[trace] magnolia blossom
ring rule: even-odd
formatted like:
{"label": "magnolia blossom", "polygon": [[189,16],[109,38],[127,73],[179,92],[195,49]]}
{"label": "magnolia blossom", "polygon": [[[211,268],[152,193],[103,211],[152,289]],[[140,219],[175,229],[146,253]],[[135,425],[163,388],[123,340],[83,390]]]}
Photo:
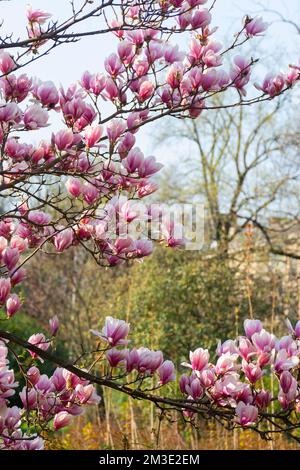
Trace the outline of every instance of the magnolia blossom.
{"label": "magnolia blossom", "polygon": [[56,336],[59,329],[59,320],[56,314],[54,317],[49,320],[50,331],[51,331],[52,336]]}
{"label": "magnolia blossom", "polygon": [[6,302],[6,311],[7,315],[9,318],[13,316],[21,307],[21,302],[18,295],[14,293],[8,297],[8,298]]}
{"label": "magnolia blossom", "polygon": [[209,359],[209,353],[207,349],[205,350],[201,348],[197,348],[194,352],[190,351],[190,364],[186,363],[182,364],[193,369],[194,370],[200,371],[206,367],[208,363]]}
{"label": "magnolia blossom", "polygon": [[170,361],[168,360],[163,362],[161,366],[159,367],[158,372],[160,380],[160,384],[163,385],[175,380],[176,377],[174,364]]}
{"label": "magnolia blossom", "polygon": [[0,303],[4,303],[7,299],[10,293],[11,287],[11,283],[10,279],[2,278],[0,278]]}
{"label": "magnolia blossom", "polygon": [[62,411],[55,415],[53,423],[54,428],[56,431],[60,429],[69,425],[71,421],[72,417],[69,413],[65,411]]}
{"label": "magnolia blossom", "polygon": [[253,19],[246,18],[245,31],[248,37],[259,35],[267,30],[268,26],[269,25],[265,22],[264,22],[262,17],[257,17]]}
{"label": "magnolia blossom", "polygon": [[106,342],[112,347],[120,345],[124,345],[128,344],[128,340],[124,339],[128,336],[130,325],[122,320],[117,320],[111,317],[106,317],[105,324],[101,332],[94,330],[90,330],[93,334],[99,337]]}
{"label": "magnolia blossom", "polygon": [[[50,342],[46,339],[45,335],[41,333],[36,333],[38,334],[34,334],[28,339],[28,343],[30,343],[35,346],[44,351],[47,351],[50,346]],[[29,351],[30,355],[34,358],[38,358],[38,354],[30,350]]]}
{"label": "magnolia blossom", "polygon": [[37,104],[35,104],[27,108],[24,114],[24,124],[27,129],[34,130],[43,127],[47,126],[47,124],[49,117],[47,111],[43,110],[41,106]]}
{"label": "magnolia blossom", "polygon": [[4,74],[6,74],[12,71],[15,67],[15,63],[12,57],[6,51],[2,50],[0,52],[0,71]]}
{"label": "magnolia blossom", "polygon": [[66,228],[58,233],[54,238],[54,243],[55,247],[58,252],[61,252],[68,248],[72,245],[74,238],[74,232],[72,228]]}
{"label": "magnolia blossom", "polygon": [[257,419],[258,415],[258,408],[252,405],[247,405],[240,401],[236,408],[237,420],[237,422],[243,426],[250,426],[254,425]]}

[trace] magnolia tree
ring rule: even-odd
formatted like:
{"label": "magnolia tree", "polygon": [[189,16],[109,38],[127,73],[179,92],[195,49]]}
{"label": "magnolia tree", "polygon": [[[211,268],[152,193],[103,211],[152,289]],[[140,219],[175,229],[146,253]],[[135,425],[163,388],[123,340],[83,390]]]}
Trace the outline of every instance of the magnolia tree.
{"label": "magnolia tree", "polygon": [[[85,249],[99,265],[113,266],[150,255],[153,249],[151,237],[173,248],[185,245],[184,237],[167,210],[140,202],[158,188],[151,177],[163,167],[153,156],[145,156],[136,143],[137,132],[144,126],[165,116],[193,119],[213,108],[213,95],[227,93],[227,107],[242,106],[272,99],[292,87],[299,78],[299,66],[290,66],[286,72],[267,76],[261,85],[251,88],[251,72],[257,60],[239,55],[236,51],[243,44],[266,30],[267,26],[261,19],[246,17],[231,43],[224,46],[214,39],[217,28],[211,26],[214,4],[203,0],[125,0],[115,1],[86,0],[79,6],[73,2],[71,16],[63,21],[53,20],[50,13],[28,7],[24,19],[24,39],[15,39],[13,34],[0,37],[0,150],[0,189],[3,203],[0,224],[0,256],[1,260],[0,301],[5,328],[0,330],[0,448],[42,450],[47,435],[67,425],[89,405],[100,402],[93,384],[106,386],[132,397],[153,402],[166,414],[175,408],[192,424],[197,414],[215,418],[230,428],[249,427],[268,437],[274,432],[286,432],[297,439],[297,412],[300,408],[299,370],[300,342],[300,323],[280,340],[264,330],[261,323],[252,319],[245,322],[245,335],[218,346],[216,363],[211,362],[208,351],[200,348],[190,354],[190,362],[183,365],[191,372],[180,377],[178,390],[167,396],[157,391],[176,378],[174,365],[159,352],[142,347],[129,349],[129,325],[121,320],[108,317],[101,332],[91,331],[98,338],[93,351],[86,351],[74,364],[66,363],[51,352],[59,327],[58,317],[51,318],[48,333],[34,332],[30,338],[20,338],[9,332],[9,321],[22,307],[20,297],[28,260],[41,252],[60,253],[70,249]],[[84,36],[110,34],[115,42],[115,50],[105,59],[103,73],[86,73],[67,89],[59,88],[51,81],[43,82],[24,73],[24,67],[64,43],[76,41]],[[34,131],[49,126],[52,115],[60,115],[61,129],[50,132],[48,138],[33,146]],[[39,364],[45,360],[57,367],[51,377],[40,373]],[[90,20],[100,17],[102,30],[89,29]],[[270,374],[278,385],[278,391],[272,395],[268,388]],[[20,385],[9,362],[13,357],[17,366]],[[182,51],[176,41],[180,37],[186,38],[186,48]],[[223,68],[224,57],[229,65]],[[251,98],[246,96],[250,86]]]}

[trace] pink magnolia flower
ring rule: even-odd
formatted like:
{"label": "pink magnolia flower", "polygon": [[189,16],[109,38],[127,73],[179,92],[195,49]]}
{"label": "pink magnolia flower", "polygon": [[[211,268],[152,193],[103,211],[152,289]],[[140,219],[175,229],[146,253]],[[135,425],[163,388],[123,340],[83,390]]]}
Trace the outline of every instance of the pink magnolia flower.
{"label": "pink magnolia flower", "polygon": [[108,80],[106,76],[102,74],[99,73],[92,76],[91,77],[89,85],[90,90],[94,95],[99,96],[105,88]]}
{"label": "pink magnolia flower", "polygon": [[229,352],[232,354],[237,353],[238,351],[238,349],[236,345],[236,342],[232,340],[226,340],[222,345],[221,340],[218,344],[217,350],[217,354],[220,356],[225,353]]}
{"label": "pink magnolia flower", "polygon": [[37,405],[38,393],[33,387],[28,390],[27,386],[26,388],[25,386],[19,394],[21,400],[25,409],[27,410],[31,410],[36,409]]}
{"label": "pink magnolia flower", "polygon": [[162,45],[157,42],[153,41],[150,41],[146,50],[145,49],[145,54],[149,63],[150,64],[154,63],[154,62],[164,56],[164,49]]}
{"label": "pink magnolia flower", "polygon": [[15,67],[15,63],[12,57],[6,52],[2,50],[1,52],[0,50],[0,70],[2,73],[3,74],[7,74],[12,71]]}
{"label": "pink magnolia flower", "polygon": [[134,250],[134,246],[133,241],[130,237],[124,238],[122,238],[118,237],[114,244],[114,254],[119,255],[125,254]]}
{"label": "pink magnolia flower", "polygon": [[11,281],[11,285],[14,286],[22,282],[26,277],[26,270],[23,268],[19,268],[13,272],[10,279]]}
{"label": "pink magnolia flower", "polygon": [[32,80],[28,78],[26,74],[23,74],[18,77],[11,73],[10,73],[8,77],[0,78],[0,87],[4,94],[4,98],[8,101],[14,99],[16,99],[18,103],[22,102],[28,95],[29,92],[32,88]]}
{"label": "pink magnolia flower", "polygon": [[257,353],[257,350],[256,349],[248,338],[242,337],[240,337],[239,340],[239,348],[238,350],[240,355],[244,360],[249,361],[250,358]]}
{"label": "pink magnolia flower", "polygon": [[258,17],[251,19],[247,18],[246,20],[245,29],[246,35],[250,37],[259,35],[267,30],[268,26],[269,25],[265,22],[264,22],[262,17]]}
{"label": "pink magnolia flower", "polygon": [[162,363],[158,370],[158,374],[160,379],[159,381],[161,385],[164,385],[176,379],[175,368],[175,367],[172,361],[167,360]]}
{"label": "pink magnolia flower", "polygon": [[151,156],[148,157],[144,159],[144,160],[138,169],[138,173],[141,178],[145,178],[150,176],[158,172],[163,166],[164,165],[158,162],[157,162],[155,157]]}
{"label": "pink magnolia flower", "polygon": [[283,349],[287,352],[289,356],[291,356],[298,353],[298,347],[297,343],[290,335],[286,335],[279,339],[276,343],[275,347],[276,351],[279,351]]}
{"label": "pink magnolia flower", "polygon": [[85,183],[82,187],[82,192],[84,200],[90,205],[92,204],[98,199],[99,195],[99,191],[95,186],[94,184]]}
{"label": "pink magnolia flower", "polygon": [[245,374],[245,375],[252,384],[253,384],[259,380],[263,375],[263,371],[261,369],[258,365],[251,363],[247,363],[244,359],[242,368]]}
{"label": "pink magnolia flower", "polygon": [[126,65],[127,65],[131,64],[133,59],[135,55],[134,49],[132,43],[127,40],[124,40],[118,44],[118,54],[122,62]]}
{"label": "pink magnolia flower", "polygon": [[34,451],[43,450],[44,448],[44,441],[41,437],[37,437],[34,439],[26,440],[22,441],[22,449],[25,450]]}
{"label": "pink magnolia flower", "polygon": [[33,91],[33,93],[36,98],[42,105],[47,107],[49,108],[53,108],[58,104],[59,100],[59,95],[57,89],[52,81],[47,81],[45,82],[39,82],[35,84]]}
{"label": "pink magnolia flower", "polygon": [[35,212],[30,212],[28,216],[28,220],[33,223],[39,225],[46,225],[50,222],[51,218],[51,214],[47,214],[41,211],[33,211]]}
{"label": "pink magnolia flower", "polygon": [[278,399],[283,409],[288,409],[295,400],[299,395],[298,384],[296,380],[288,371],[284,371],[281,375],[280,380],[280,390],[278,395]]}
{"label": "pink magnolia flower", "polygon": [[257,350],[264,353],[269,353],[274,349],[275,345],[275,339],[274,335],[267,332],[266,330],[262,329],[261,331],[253,334],[252,337],[252,341]]}
{"label": "pink magnolia flower", "polygon": [[184,53],[179,51],[179,46],[177,45],[173,46],[167,45],[167,46],[164,53],[164,58],[167,63],[172,64],[175,62],[181,62],[184,58]]}
{"label": "pink magnolia flower", "polygon": [[[10,247],[13,249],[17,249],[19,252],[20,253],[24,252],[28,247],[28,242],[27,240],[22,238],[17,235],[14,235],[11,239],[10,243]],[[1,252],[1,245],[0,247],[0,254]]]}
{"label": "pink magnolia flower", "polygon": [[132,370],[137,369],[139,362],[139,354],[136,348],[131,349],[133,350],[127,351],[126,360],[126,368],[127,372],[131,372]]}
{"label": "pink magnolia flower", "polygon": [[128,345],[128,340],[124,339],[128,336],[130,325],[122,320],[115,319],[109,316],[105,320],[105,325],[100,332],[96,330],[90,330],[93,334],[99,337],[106,342],[112,347],[123,345]]}
{"label": "pink magnolia flower", "polygon": [[7,409],[6,412],[3,413],[5,417],[5,425],[7,428],[11,430],[20,425],[21,419],[20,410],[17,406],[13,406],[13,407]]}
{"label": "pink magnolia flower", "polygon": [[255,399],[254,404],[259,408],[267,408],[268,406],[271,402],[271,394],[269,391],[261,390],[255,397]]}
{"label": "pink magnolia flower", "polygon": [[237,354],[232,354],[228,351],[227,353],[220,356],[217,362],[215,367],[215,371],[217,375],[222,375],[228,372],[237,370],[236,369],[237,365],[236,363],[238,356]]}
{"label": "pink magnolia flower", "polygon": [[137,132],[140,125],[142,123],[147,119],[148,115],[148,111],[147,110],[145,111],[137,112],[133,112],[128,115],[127,122],[128,129],[129,129],[131,133],[135,133]]}
{"label": "pink magnolia flower", "polygon": [[189,386],[190,382],[190,378],[185,374],[183,374],[180,378],[179,382],[179,386],[180,390],[183,394],[187,394],[187,386]]}
{"label": "pink magnolia flower", "polygon": [[23,121],[24,119],[24,124],[26,128],[31,130],[35,130],[39,128],[47,126],[47,124],[49,116],[47,111],[43,109],[40,105],[36,104],[30,106],[25,110]]}
{"label": "pink magnolia flower", "polygon": [[151,240],[143,239],[138,240],[134,241],[134,252],[137,257],[145,257],[150,255],[153,251],[153,244]]}
{"label": "pink magnolia flower", "polygon": [[16,103],[8,103],[0,107],[0,122],[4,122],[8,124],[16,124],[20,123],[22,115],[21,109],[20,109]]}
{"label": "pink magnolia flower", "polygon": [[286,322],[289,330],[292,335],[296,337],[296,339],[300,338],[300,319],[296,324],[294,329],[290,321],[291,320],[287,320]]}
{"label": "pink magnolia flower", "polygon": [[213,69],[210,69],[205,71],[205,72],[201,77],[201,84],[204,91],[212,91],[218,89],[218,84],[219,76],[217,70]]}
{"label": "pink magnolia flower", "polygon": [[[28,339],[28,343],[34,345],[40,349],[44,351],[47,351],[50,346],[50,342],[47,340],[46,339],[45,335],[41,333],[36,333],[38,334],[34,334]],[[38,358],[38,354],[34,352],[29,350],[30,355],[34,358]]]}
{"label": "pink magnolia flower", "polygon": [[143,45],[145,37],[144,35],[144,31],[141,29],[133,29],[135,30],[130,30],[126,32],[127,38],[135,45],[139,47]]}
{"label": "pink magnolia flower", "polygon": [[52,336],[56,336],[59,328],[59,320],[56,314],[55,316],[50,319],[49,321],[50,331]]}
{"label": "pink magnolia flower", "polygon": [[236,408],[237,422],[242,426],[251,426],[255,425],[256,422],[258,417],[258,410],[256,406],[251,405],[247,405],[241,401],[242,402],[239,402]]}
{"label": "pink magnolia flower", "polygon": [[27,5],[26,8],[26,15],[28,19],[29,22],[36,22],[40,24],[40,25],[45,23],[47,19],[51,18],[52,15],[51,14],[39,9],[33,10],[31,5]]}
{"label": "pink magnolia flower", "polygon": [[190,351],[190,364],[186,363],[182,363],[187,367],[189,367],[195,370],[200,371],[206,367],[208,363],[209,359],[209,353],[207,349],[205,350],[201,348],[197,348],[194,352]]}
{"label": "pink magnolia flower", "polygon": [[241,401],[244,398],[248,403],[250,394],[249,396],[249,385],[244,383],[239,380],[239,375],[231,370],[229,370],[230,373],[226,373],[214,383],[214,385],[211,391],[213,398],[222,406],[229,405],[235,406],[237,401]]}
{"label": "pink magnolia flower", "polygon": [[197,375],[199,378],[201,384],[204,388],[208,388],[212,386],[214,383],[216,378],[213,370],[208,368],[209,369],[202,369],[199,373],[198,371]]}
{"label": "pink magnolia flower", "polygon": [[129,173],[133,173],[141,168],[144,161],[144,156],[139,147],[135,147],[129,151],[128,156],[124,159],[122,163],[128,172]]}
{"label": "pink magnolia flower", "polygon": [[186,30],[187,28],[191,23],[192,16],[192,12],[190,11],[186,11],[182,13],[177,17],[177,21],[181,30]]}
{"label": "pink magnolia flower", "polygon": [[143,80],[139,87],[138,94],[139,101],[142,103],[148,99],[151,98],[154,92],[154,85],[152,82],[145,80],[144,82]]}
{"label": "pink magnolia flower", "polygon": [[191,380],[190,379],[190,383],[186,385],[186,393],[187,393],[195,400],[199,399],[203,394],[203,389],[201,385],[200,380],[196,377]]}
{"label": "pink magnolia flower", "polygon": [[8,242],[6,238],[2,236],[0,236],[0,256],[2,256],[3,251],[7,248],[8,244]]}
{"label": "pink magnolia flower", "polygon": [[293,86],[300,78],[300,72],[299,67],[294,66],[290,65],[290,67],[289,71],[286,75],[286,82],[287,86]]}
{"label": "pink magnolia flower", "polygon": [[126,124],[123,120],[119,119],[113,119],[108,125],[106,131],[107,129],[107,134],[110,141],[114,142],[123,134],[126,129]]}
{"label": "pink magnolia flower", "polygon": [[166,80],[166,81],[171,87],[173,89],[179,88],[181,82],[183,78],[183,65],[179,63],[174,63],[169,69],[167,73]]}
{"label": "pink magnolia flower", "polygon": [[2,255],[2,259],[4,263],[7,267],[9,271],[13,269],[17,264],[19,260],[20,256],[19,250],[16,248],[6,248],[3,253]]}
{"label": "pink magnolia flower", "polygon": [[257,89],[262,91],[266,94],[267,94],[272,98],[281,93],[285,85],[285,78],[283,74],[274,75],[270,73],[265,77],[265,78],[262,85],[256,84],[254,85]]}
{"label": "pink magnolia flower", "polygon": [[165,216],[167,217],[163,218],[162,225],[161,229],[162,235],[167,242],[167,246],[174,248],[179,247],[181,247],[185,245],[184,231],[183,225],[178,223],[175,224],[174,220],[169,220],[169,216]]}
{"label": "pink magnolia flower", "polygon": [[161,351],[152,351],[147,348],[142,347],[137,350],[139,357],[138,365],[137,366],[137,370],[141,373],[148,375],[148,374],[152,375],[161,365],[163,362],[163,355]]}
{"label": "pink magnolia flower", "polygon": [[119,350],[115,348],[112,348],[106,352],[106,358],[112,368],[119,366],[119,367],[123,365],[124,365],[124,360],[126,359],[128,351],[123,349],[124,350]]}
{"label": "pink magnolia flower", "polygon": [[256,320],[246,319],[244,322],[244,329],[247,337],[250,338],[251,338],[254,333],[260,333],[263,327],[262,328],[262,324],[260,320]]}
{"label": "pink magnolia flower", "polygon": [[101,137],[103,132],[103,128],[99,125],[94,125],[96,126],[90,126],[86,127],[84,136],[84,140],[88,148],[94,147],[95,144],[98,143]]}
{"label": "pink magnolia flower", "polygon": [[148,72],[150,66],[148,61],[147,60],[143,60],[139,58],[133,62],[132,67],[135,72],[137,77],[140,78],[145,76]]}
{"label": "pink magnolia flower", "polygon": [[251,62],[241,56],[236,56],[230,72],[230,78],[236,88],[245,96],[246,94],[245,86],[249,83],[251,72]]}
{"label": "pink magnolia flower", "polygon": [[114,29],[117,28],[122,27],[122,22],[116,20],[112,20],[110,24],[111,28],[113,28],[113,32],[117,37],[121,39],[124,35],[124,31],[121,29]]}
{"label": "pink magnolia flower", "polygon": [[113,77],[115,77],[124,71],[124,66],[121,61],[117,54],[113,53],[106,58],[104,63],[106,71]]}
{"label": "pink magnolia flower", "polygon": [[32,385],[36,385],[39,380],[40,376],[40,372],[38,368],[34,366],[29,369],[28,370],[26,375],[29,381]]}
{"label": "pink magnolia flower", "polygon": [[62,252],[63,251],[71,246],[74,240],[74,232],[72,228],[66,228],[55,235],[54,239],[54,243],[55,247],[58,252]]}
{"label": "pink magnolia flower", "polygon": [[119,97],[119,92],[118,88],[115,83],[112,79],[108,78],[106,81],[105,88],[105,93],[109,100],[110,99],[112,101]]}
{"label": "pink magnolia flower", "polygon": [[81,195],[82,191],[82,186],[80,180],[76,178],[71,177],[66,181],[65,185],[68,191],[72,196],[77,198],[78,197]]}
{"label": "pink magnolia flower", "polygon": [[196,10],[192,17],[190,21],[191,25],[191,28],[194,29],[204,28],[210,24],[212,17],[210,12],[206,9],[201,9],[203,10]]}
{"label": "pink magnolia flower", "polygon": [[79,400],[81,404],[86,404],[84,403],[91,404],[98,404],[101,400],[101,399],[97,394],[94,386],[91,384],[87,385],[79,384],[75,387],[76,396]]}
{"label": "pink magnolia flower", "polygon": [[292,375],[289,371],[285,370],[287,371],[283,371],[280,376],[280,385],[284,393],[288,393],[293,384],[294,379]]}
{"label": "pink magnolia flower", "polygon": [[53,423],[54,428],[56,431],[60,429],[69,425],[71,421],[72,417],[69,413],[65,411],[61,411],[55,415]]}
{"label": "pink magnolia flower", "polygon": [[10,318],[20,309],[21,305],[21,303],[18,295],[14,293],[15,294],[11,294],[6,301],[6,311],[8,318]]}
{"label": "pink magnolia flower", "polygon": [[60,151],[68,149],[72,146],[74,137],[73,133],[71,129],[64,129],[59,131],[54,135],[53,136],[53,140],[58,150]]}
{"label": "pink magnolia flower", "polygon": [[10,279],[6,278],[0,278],[0,303],[5,303],[10,293],[11,287],[11,283]]}
{"label": "pink magnolia flower", "polygon": [[136,140],[134,135],[132,133],[128,132],[127,132],[122,139],[119,144],[118,149],[119,154],[122,159],[126,158],[127,155],[134,145]]}
{"label": "pink magnolia flower", "polygon": [[291,356],[290,358],[286,350],[282,349],[277,353],[277,355],[275,360],[274,367],[275,371],[278,372],[287,371],[294,368],[295,367],[299,364],[299,358],[296,356]]}
{"label": "pink magnolia flower", "polygon": [[274,350],[270,351],[272,352],[259,352],[257,359],[257,364],[261,367],[263,367],[272,363],[274,358]]}
{"label": "pink magnolia flower", "polygon": [[158,190],[159,186],[155,183],[143,180],[138,185],[138,189],[137,194],[139,198],[142,198],[149,195]]}

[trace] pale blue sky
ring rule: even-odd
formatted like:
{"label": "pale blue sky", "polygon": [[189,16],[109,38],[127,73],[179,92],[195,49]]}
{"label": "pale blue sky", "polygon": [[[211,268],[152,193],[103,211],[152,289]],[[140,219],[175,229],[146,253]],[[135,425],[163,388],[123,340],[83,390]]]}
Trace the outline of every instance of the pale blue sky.
{"label": "pale blue sky", "polygon": [[[47,57],[41,59],[27,67],[26,72],[31,75],[37,76],[43,80],[52,80],[57,84],[67,85],[80,78],[83,72],[88,69],[92,72],[102,71],[102,66],[104,59],[108,53],[113,51],[117,40],[113,35],[87,37],[74,44],[60,46]],[[271,8],[281,12],[287,17],[291,18],[300,23],[300,0],[261,0],[260,4],[257,0],[217,0],[213,18],[213,25],[219,25],[219,30],[215,36],[221,40],[229,41],[233,33],[239,30],[241,23],[241,19],[246,13],[253,14],[261,10],[261,3],[267,8]],[[254,43],[259,47],[259,54],[253,54],[262,57],[261,63],[266,63],[276,71],[300,56],[300,36],[288,25],[276,22],[271,25],[265,38],[254,39]],[[1,30],[1,35],[5,32],[14,31],[16,37],[26,37],[25,7],[29,0],[11,0],[7,2],[0,2],[0,18],[4,19],[4,24]],[[39,8],[53,13],[54,18],[64,19],[69,16],[70,10],[69,0],[33,0],[31,3],[34,8]],[[144,132],[141,136],[147,150],[151,151],[151,141]],[[91,27],[95,28],[99,27],[101,19],[93,20]],[[272,22],[275,17],[271,14],[264,14],[266,20]],[[256,73],[259,77],[266,70],[258,67]],[[171,158],[171,155],[158,155],[164,160]]]}

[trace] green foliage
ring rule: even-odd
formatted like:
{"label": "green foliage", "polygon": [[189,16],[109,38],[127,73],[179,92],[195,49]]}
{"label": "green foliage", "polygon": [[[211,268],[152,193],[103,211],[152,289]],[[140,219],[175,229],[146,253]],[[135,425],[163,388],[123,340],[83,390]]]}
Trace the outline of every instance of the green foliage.
{"label": "green foliage", "polygon": [[[33,359],[28,352],[19,346],[15,345],[13,347],[14,355],[9,349],[9,362],[11,367],[14,371],[16,380],[20,383],[20,391],[25,383],[20,367],[21,366],[26,370],[37,363],[39,364],[39,369],[42,374],[52,375],[52,374],[56,367],[56,365],[48,361],[42,363],[37,359]],[[4,315],[1,315],[1,320],[0,327],[4,330],[9,329],[10,333],[14,334],[23,339],[26,340],[34,333],[42,331],[36,321],[27,314],[23,312],[18,312],[17,315],[8,320],[4,319]],[[64,344],[60,340],[55,340],[55,353],[61,358],[67,358],[68,356],[67,350]],[[11,403],[14,405],[20,405],[20,399],[18,395],[16,395],[11,398]],[[17,364],[16,356],[18,356],[18,362]],[[46,335],[50,333],[45,331]]]}
{"label": "green foliage", "polygon": [[[215,256],[208,258],[198,253],[158,248],[151,257],[138,264],[112,272],[102,273],[103,279],[112,276],[112,282],[108,282],[109,290],[97,292],[98,303],[105,314],[125,319],[131,322],[132,328],[131,337],[136,345],[142,344],[152,348],[160,348],[167,356],[178,364],[187,357],[190,348],[207,347],[214,351],[216,347],[216,339],[224,340],[240,331],[242,322],[249,314],[249,307],[242,288],[243,282],[236,275],[236,268],[231,266],[227,259]],[[256,284],[254,305],[259,309],[258,317],[265,315],[269,308],[268,301],[263,301],[261,288]]]}

